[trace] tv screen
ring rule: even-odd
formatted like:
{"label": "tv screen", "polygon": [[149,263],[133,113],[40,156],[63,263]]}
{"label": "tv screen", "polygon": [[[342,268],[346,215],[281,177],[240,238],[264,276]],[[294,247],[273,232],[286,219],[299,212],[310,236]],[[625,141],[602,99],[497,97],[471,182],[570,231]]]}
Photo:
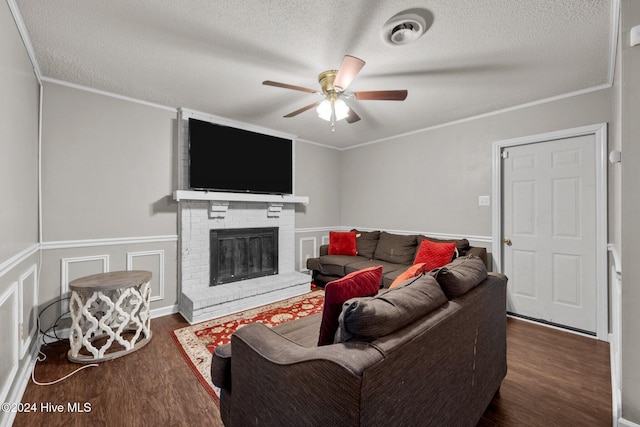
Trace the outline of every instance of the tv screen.
{"label": "tv screen", "polygon": [[216,124],[191,118],[189,118],[189,185],[191,189],[220,191],[277,194],[293,194],[293,140]]}

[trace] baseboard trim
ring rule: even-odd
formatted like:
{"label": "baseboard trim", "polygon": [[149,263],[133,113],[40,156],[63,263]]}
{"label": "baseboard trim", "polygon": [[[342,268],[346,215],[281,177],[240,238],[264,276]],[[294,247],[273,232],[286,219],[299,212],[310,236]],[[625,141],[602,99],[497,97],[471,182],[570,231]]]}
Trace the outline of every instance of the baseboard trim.
{"label": "baseboard trim", "polygon": [[150,310],[150,315],[151,319],[156,318],[162,317],[168,315],[174,314],[179,312],[179,307],[176,303],[176,305],[164,307],[159,308]]}
{"label": "baseboard trim", "polygon": [[640,424],[638,424],[621,417],[617,419],[617,426],[620,427],[640,427]]}
{"label": "baseboard trim", "polygon": [[[14,383],[13,392],[7,396],[6,402],[11,403],[18,403],[22,401],[22,397],[26,390],[28,384],[31,379],[31,373],[35,367],[40,348],[40,340],[37,340],[38,344],[33,346],[28,356],[29,361],[23,364],[22,368],[18,372],[16,376],[17,381]],[[7,418],[5,419],[0,418],[0,425],[5,425],[9,426],[12,425],[15,419],[17,412],[6,412],[5,414]]]}

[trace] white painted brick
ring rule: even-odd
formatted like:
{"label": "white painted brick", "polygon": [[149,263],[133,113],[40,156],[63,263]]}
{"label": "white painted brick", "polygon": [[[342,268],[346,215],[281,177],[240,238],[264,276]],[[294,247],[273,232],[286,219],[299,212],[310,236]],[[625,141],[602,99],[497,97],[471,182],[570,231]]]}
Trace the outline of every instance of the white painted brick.
{"label": "white painted brick", "polygon": [[[302,289],[308,290],[309,279],[307,275],[299,285],[300,289],[290,290],[282,282],[287,273],[295,272],[295,210],[293,204],[285,204],[279,217],[267,217],[268,203],[231,202],[225,218],[208,218],[209,203],[201,201],[182,202],[181,221],[182,268],[181,272],[183,293],[188,293],[189,297],[183,299],[191,302],[181,305],[181,312],[189,317],[188,320],[210,315],[212,313],[229,313],[236,309],[241,310],[287,297],[292,293],[298,292]],[[279,227],[279,275],[209,287],[209,229],[244,228],[249,227]],[[189,311],[189,304],[200,307],[197,312],[184,313],[183,310]],[[224,304],[223,309],[214,305]],[[278,291],[283,285],[285,290]]]}

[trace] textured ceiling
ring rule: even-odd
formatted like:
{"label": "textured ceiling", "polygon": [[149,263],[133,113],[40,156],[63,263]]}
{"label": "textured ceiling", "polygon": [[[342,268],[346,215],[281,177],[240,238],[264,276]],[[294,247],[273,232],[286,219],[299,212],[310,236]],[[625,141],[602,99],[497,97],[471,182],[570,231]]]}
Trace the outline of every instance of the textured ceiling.
{"label": "textured ceiling", "polygon": [[[292,134],[304,140],[344,148],[547,98],[610,84],[611,33],[611,0],[372,0],[241,0],[236,1],[188,0],[16,0],[43,76],[171,107],[182,107]],[[351,85],[349,91],[408,89],[407,101],[349,101],[362,120],[352,124],[337,122],[335,132],[311,110],[289,119],[282,116],[319,99],[318,95],[262,85],[264,79],[318,89],[317,75],[327,69],[338,68],[345,53],[364,59],[367,63]],[[383,24],[396,14],[415,7],[430,12],[434,21],[422,38],[407,46],[389,46],[381,37]]]}

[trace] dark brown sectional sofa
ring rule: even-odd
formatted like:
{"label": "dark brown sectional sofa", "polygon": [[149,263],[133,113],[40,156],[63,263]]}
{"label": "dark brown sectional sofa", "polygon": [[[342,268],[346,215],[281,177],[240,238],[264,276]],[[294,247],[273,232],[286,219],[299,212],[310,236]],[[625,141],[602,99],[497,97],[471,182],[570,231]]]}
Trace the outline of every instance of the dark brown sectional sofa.
{"label": "dark brown sectional sofa", "polygon": [[340,317],[340,326],[333,344],[317,346],[322,314],[316,314],[270,328],[260,323],[249,324],[232,334],[231,343],[215,349],[211,367],[212,382],[220,388],[220,409],[222,419],[226,427],[255,425],[266,426],[476,426],[506,376],[506,276],[488,272],[478,257],[464,256],[442,268],[407,280],[392,289],[381,289],[375,297],[353,298],[344,303]]}
{"label": "dark brown sectional sofa", "polygon": [[474,255],[482,259],[488,269],[487,252],[485,248],[470,246],[468,239],[461,239],[443,240],[421,235],[404,235],[380,231],[362,231],[355,230],[358,236],[356,240],[357,256],[339,255],[329,255],[329,245],[321,245],[319,257],[307,259],[306,267],[312,272],[312,282],[317,286],[324,287],[328,282],[335,280],[355,271],[374,266],[383,265],[383,274],[381,287],[388,288],[395,279],[413,263],[416,251],[423,239],[427,239],[436,242],[455,242],[458,256]]}

